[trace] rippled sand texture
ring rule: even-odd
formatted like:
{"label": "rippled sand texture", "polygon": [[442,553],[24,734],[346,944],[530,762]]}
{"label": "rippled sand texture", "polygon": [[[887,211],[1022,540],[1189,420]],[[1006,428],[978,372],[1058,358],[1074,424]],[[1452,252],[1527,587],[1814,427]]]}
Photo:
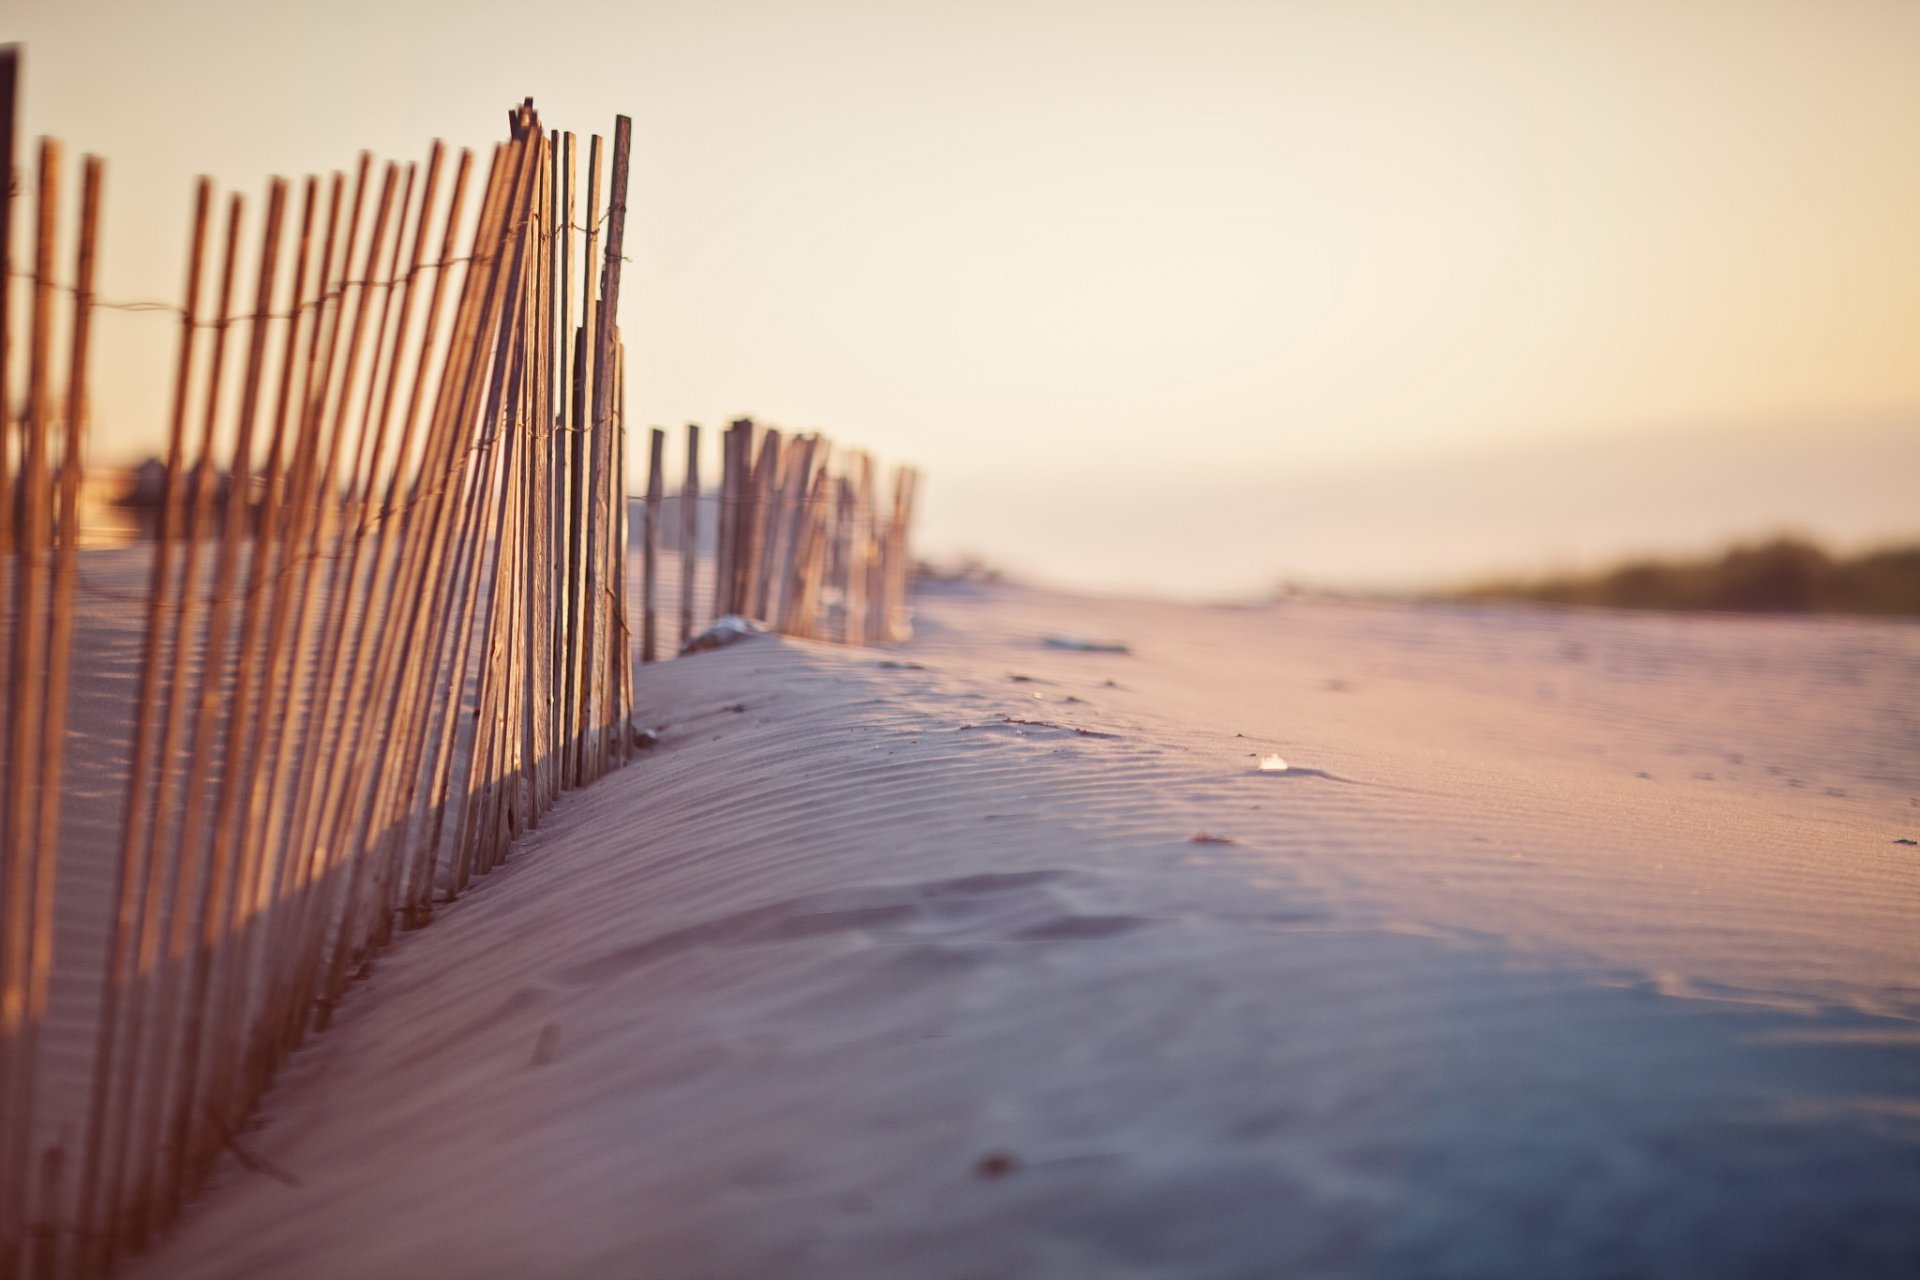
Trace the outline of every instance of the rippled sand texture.
{"label": "rippled sand texture", "polygon": [[[1010,588],[964,588],[923,600],[918,644],[884,654],[765,639],[640,672],[636,701],[663,741],[646,760],[563,802],[502,873],[393,949],[278,1085],[245,1149],[299,1185],[235,1164],[137,1277],[1272,1277],[1914,1276],[1920,1268],[1920,847],[1920,738],[1920,630],[1900,625],[1313,604],[1234,610],[1082,600]],[[1047,647],[1057,633],[1128,643],[1127,655]]]}

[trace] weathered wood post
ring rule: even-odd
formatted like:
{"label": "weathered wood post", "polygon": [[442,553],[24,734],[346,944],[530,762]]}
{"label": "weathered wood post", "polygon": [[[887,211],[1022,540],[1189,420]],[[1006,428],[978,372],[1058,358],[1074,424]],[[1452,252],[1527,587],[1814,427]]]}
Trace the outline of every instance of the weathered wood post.
{"label": "weathered wood post", "polygon": [[684,477],[680,492],[681,546],[680,616],[676,651],[684,647],[691,637],[694,623],[695,576],[699,558],[699,538],[700,468],[699,464],[700,428],[695,424],[688,424],[686,432],[686,456]]}
{"label": "weathered wood post", "polygon": [[646,501],[643,517],[642,580],[642,610],[641,662],[651,663],[657,660],[656,643],[656,582],[658,547],[664,489],[664,449],[666,432],[654,427],[650,433],[650,454]]}

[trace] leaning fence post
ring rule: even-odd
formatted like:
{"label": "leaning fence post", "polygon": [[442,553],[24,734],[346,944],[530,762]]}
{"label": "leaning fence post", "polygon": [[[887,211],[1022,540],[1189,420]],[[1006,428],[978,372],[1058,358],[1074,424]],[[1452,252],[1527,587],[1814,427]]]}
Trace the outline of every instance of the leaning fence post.
{"label": "leaning fence post", "polygon": [[737,424],[740,429],[735,441],[736,457],[733,513],[734,537],[731,544],[728,587],[730,602],[728,612],[744,616],[751,612],[750,590],[757,539],[759,509],[758,490],[760,475],[756,465],[756,450],[764,461],[763,432],[749,419]]}
{"label": "leaning fence post", "polygon": [[[574,259],[560,211],[571,203],[570,148],[551,156],[530,105],[517,118],[474,225],[474,253],[451,254],[469,160],[464,154],[435,263],[422,261],[435,209],[438,149],[414,214],[391,165],[375,208],[364,158],[344,217],[336,174],[323,248],[311,257],[320,185],[309,180],[297,252],[283,265],[280,242],[287,188],[270,187],[257,268],[241,263],[238,197],[225,224],[224,258],[208,240],[211,187],[202,183],[198,206],[84,1117],[74,1132],[53,1132],[51,1055],[39,1029],[61,1023],[74,974],[54,971],[55,883],[69,652],[82,562],[78,558],[98,165],[88,161],[71,328],[50,319],[56,198],[52,144],[44,152],[31,359],[22,420],[0,427],[0,544],[24,543],[3,589],[19,596],[11,623],[0,623],[0,1279],[101,1272],[170,1222],[210,1154],[309,1028],[324,1026],[348,973],[388,940],[395,910],[421,919],[443,850],[454,891],[503,857],[561,789],[628,758],[634,672],[630,661],[626,420],[617,310],[629,123],[618,123],[606,224],[589,183],[589,245],[606,253]],[[728,609],[771,619],[816,598],[823,443],[740,424],[729,435],[714,582]],[[642,661],[662,657],[660,557],[665,536],[665,431],[650,432],[643,544]],[[703,572],[698,428],[691,428],[681,494],[681,633],[690,639]],[[0,134],[10,148],[14,54],[0,46]],[[71,343],[66,419],[49,375],[55,334]],[[24,346],[0,288],[0,375]],[[250,315],[229,314],[238,275],[258,294]],[[450,332],[441,329],[442,286],[461,276]],[[201,289],[219,267],[212,318]]]}
{"label": "leaning fence post", "polygon": [[650,433],[650,457],[647,490],[643,516],[642,606],[643,610],[641,661],[646,664],[656,661],[656,594],[657,546],[661,522],[664,482],[664,448],[666,432],[659,428],[653,428]]}
{"label": "leaning fence post", "polygon": [[737,423],[723,430],[720,439],[721,465],[720,479],[715,499],[715,553],[711,615],[716,619],[728,612],[727,576],[732,530],[734,443]]}
{"label": "leaning fence post", "polygon": [[773,576],[779,597],[777,612],[769,616],[779,632],[793,634],[801,587],[801,570],[804,562],[811,479],[822,450],[822,441],[815,432],[797,438],[789,449],[790,464],[784,477],[783,518],[783,548]]}
{"label": "leaning fence post", "polygon": [[692,634],[695,593],[695,572],[699,557],[699,512],[700,490],[699,463],[700,428],[693,423],[687,426],[687,448],[684,477],[680,493],[681,541],[680,619],[676,650],[685,648]]}
{"label": "leaning fence post", "polygon": [[767,611],[768,555],[776,530],[775,510],[778,497],[778,480],[782,462],[782,439],[779,431],[769,428],[762,435],[753,472],[751,536],[741,571],[742,614],[765,621]]}
{"label": "leaning fence post", "polygon": [[884,639],[889,642],[903,642],[911,637],[907,608],[907,595],[913,574],[908,539],[913,500],[914,471],[902,465],[895,471],[891,514],[887,531],[885,578],[887,603],[884,618]]}
{"label": "leaning fence post", "polygon": [[[0,193],[0,402],[5,400],[4,374],[11,366],[12,194],[10,186],[15,169],[16,104],[20,45],[0,44],[0,174],[10,189]],[[0,412],[0,554],[12,552],[14,532],[14,485],[4,412]],[[0,1232],[6,1231],[5,1206],[0,1204]]]}
{"label": "leaning fence post", "polygon": [[0,1267],[11,1269],[24,1241],[29,1204],[38,1023],[36,992],[45,990],[37,970],[41,935],[51,928],[52,850],[38,846],[43,718],[46,712],[46,631],[42,615],[51,527],[46,449],[50,415],[48,378],[52,343],[53,273],[60,150],[57,143],[44,139],[40,147],[26,404],[20,473],[21,521],[14,570],[14,605],[7,734],[5,838],[0,844],[6,896],[0,929],[0,1065],[8,1068],[0,1081]]}
{"label": "leaning fence post", "polygon": [[807,553],[801,568],[802,593],[796,612],[799,628],[796,634],[807,637],[823,636],[826,631],[823,618],[824,590],[832,553],[833,511],[837,486],[824,461],[816,470],[808,498]]}
{"label": "leaning fence post", "polygon": [[598,307],[592,388],[593,468],[596,481],[589,542],[589,632],[597,661],[590,683],[590,704],[593,718],[588,727],[593,776],[597,776],[607,768],[612,690],[606,688],[603,673],[607,649],[614,637],[609,602],[600,598],[607,589],[608,567],[605,561],[612,501],[625,489],[620,477],[613,474],[613,364],[616,354],[615,317],[619,300],[632,123],[627,116],[616,116],[609,184],[602,296]]}

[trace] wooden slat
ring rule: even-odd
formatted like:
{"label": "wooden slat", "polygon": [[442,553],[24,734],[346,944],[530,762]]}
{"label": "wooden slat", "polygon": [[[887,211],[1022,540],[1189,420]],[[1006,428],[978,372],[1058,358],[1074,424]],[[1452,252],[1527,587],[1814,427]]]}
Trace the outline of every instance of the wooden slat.
{"label": "wooden slat", "polygon": [[[201,694],[183,829],[183,848],[196,851],[207,837],[204,868],[191,928],[199,940],[191,955],[191,975],[184,998],[172,1127],[172,1161],[167,1179],[174,1196],[165,1213],[170,1217],[186,1194],[195,1152],[192,1137],[201,1108],[203,1043],[216,961],[222,951],[234,878],[234,847],[217,829],[217,812],[208,810],[215,743],[223,709],[229,734],[226,754],[220,765],[222,793],[243,774],[237,750],[245,738],[255,664],[244,629],[236,639],[233,675],[229,686],[224,663],[240,561],[245,553],[257,413],[263,375],[285,197],[285,183],[275,180],[271,185],[256,281],[257,288],[243,372],[220,547],[216,559],[214,594],[201,673]],[[248,596],[243,624],[257,620],[256,596]],[[237,196],[232,207],[237,222],[240,205]]]}
{"label": "wooden slat", "polygon": [[[187,840],[174,834],[172,810],[193,801],[197,782],[204,789],[204,770],[189,769],[176,788],[173,770],[181,737],[203,703],[199,685],[217,677],[217,659],[202,655],[197,678],[188,666],[197,644],[210,655],[213,647],[197,625],[201,592],[197,570],[198,550],[210,537],[214,521],[215,442],[240,231],[240,200],[233,196],[229,204],[199,440],[191,473],[193,494],[175,617],[173,678],[170,682],[161,764],[165,771],[153,822],[158,862],[154,875],[164,906],[141,966],[153,976],[149,1013],[154,1064],[170,1061],[178,1044],[180,969],[192,945],[192,901],[204,865]],[[164,1177],[170,1165],[164,1145],[169,1136],[169,1072],[147,1063],[136,1121],[135,1170],[130,1187],[137,1193],[128,1220],[130,1242],[138,1249],[159,1225],[174,1194]],[[192,758],[205,759],[197,749]]]}
{"label": "wooden slat", "polygon": [[[631,144],[631,118],[616,115],[608,199],[607,232],[601,309],[601,360],[596,363],[596,420],[616,423],[615,430],[599,443],[604,502],[600,511],[600,544],[611,552],[613,513],[625,505],[625,480],[616,461],[617,422],[616,415],[620,382],[615,373],[620,352],[617,321],[623,268]],[[624,576],[624,544],[601,565],[599,576],[606,602],[611,605],[624,596],[617,585]],[[617,688],[610,684],[600,726],[602,768],[606,768],[616,714]],[[624,658],[627,637],[608,626],[605,643]]]}
{"label": "wooden slat", "polygon": [[[275,984],[281,994],[275,1053],[283,1055],[300,1042],[308,1025],[311,976],[322,926],[314,921],[330,908],[328,848],[322,838],[328,792],[336,785],[333,746],[341,731],[342,705],[336,691],[354,575],[348,569],[357,567],[357,543],[338,508],[336,478],[352,430],[347,404],[357,369],[369,305],[369,283],[375,279],[392,200],[394,168],[385,168],[363,261],[356,259],[362,198],[368,186],[370,163],[363,155],[341,268],[343,275],[329,331],[314,410],[325,424],[325,453],[312,490],[315,517],[309,553],[316,565],[302,609],[321,607],[314,647],[309,683],[314,701],[300,735],[299,754],[291,766],[295,783],[289,799],[289,830],[295,864],[281,969]],[[357,439],[345,477],[350,492],[363,488]],[[345,322],[348,292],[353,293],[352,322]],[[318,565],[327,565],[324,587]],[[345,360],[339,359],[344,334]]]}
{"label": "wooden slat", "polygon": [[[132,908],[132,931],[126,945],[129,962],[126,1040],[113,1090],[118,1118],[106,1164],[98,1171],[107,1195],[101,1233],[93,1237],[102,1267],[110,1264],[123,1237],[130,1239],[137,1232],[136,1214],[123,1214],[129,1195],[137,1202],[145,1198],[135,1180],[141,1131],[137,1087],[142,1078],[142,1043],[149,1019],[147,1002],[158,949],[167,894],[165,828],[172,798],[171,763],[178,748],[177,696],[184,683],[185,650],[180,641],[183,620],[191,605],[197,534],[189,524],[187,432],[199,319],[199,298],[211,212],[211,185],[202,179],[196,192],[187,286],[173,396],[165,496],[160,525],[162,541],[154,555],[137,714],[149,722],[136,728],[136,753],[123,825],[122,884],[131,866],[139,867],[138,897],[121,896],[122,912]],[[167,553],[177,540],[183,540],[178,601]],[[171,654],[168,675],[161,677],[161,654]],[[164,626],[167,612],[175,613],[173,628]],[[151,798],[144,792],[151,772]]]}
{"label": "wooden slat", "polygon": [[684,477],[679,498],[681,522],[681,555],[680,608],[676,650],[683,649],[690,639],[695,625],[695,580],[699,558],[699,507],[701,496],[700,461],[700,427],[689,423],[686,429],[686,453]]}
{"label": "wooden slat", "polygon": [[[43,761],[37,843],[41,862],[35,904],[40,917],[34,938],[33,979],[29,994],[29,1020],[35,1024],[44,1021],[53,966],[55,871],[58,847],[62,773],[67,743],[67,717],[74,604],[81,525],[79,506],[89,408],[89,368],[97,237],[101,206],[102,164],[90,155],[83,162],[82,195],[75,270],[75,293],[69,348],[64,441],[61,452],[58,524],[53,565],[45,721],[39,750]],[[64,1153],[58,1145],[42,1149],[41,1202],[37,1214],[42,1228],[37,1263],[49,1276],[61,1272],[64,1235],[58,1228],[68,1216],[60,1194],[64,1173]]]}
{"label": "wooden slat", "polygon": [[733,547],[737,534],[739,436],[742,430],[742,423],[734,422],[723,432],[721,440],[722,461],[720,486],[716,502],[717,516],[717,536],[712,615],[717,619],[733,611],[732,574]]}
{"label": "wooden slat", "polygon": [[[0,201],[0,397],[10,390],[8,381],[12,368],[13,199],[10,189]],[[0,43],[0,172],[10,184],[16,171],[17,102],[20,66],[20,45]],[[0,413],[0,555],[13,551],[15,514],[9,414]],[[6,629],[0,629],[0,645],[10,637]],[[0,1217],[0,1235],[7,1230],[4,1217]],[[8,660],[5,653],[0,650],[0,666]]]}
{"label": "wooden slat", "polygon": [[[537,174],[536,146],[523,138],[514,147],[510,193],[493,237],[485,322],[479,331],[493,336],[485,351],[497,351],[503,336],[519,347],[519,275],[526,263],[527,218]],[[420,610],[412,609],[383,629],[368,688],[381,722],[399,726],[403,736],[411,719],[417,685],[406,668],[420,662],[425,621]],[[393,599],[418,600],[443,563],[452,527],[451,484],[426,487],[426,501],[409,508],[407,530],[395,539],[401,546]],[[395,737],[378,734],[352,761],[330,848],[357,854],[367,849],[378,800],[376,781],[384,776]],[[317,1010],[316,1027],[326,1026],[366,932],[362,886],[373,858],[359,857],[344,865],[340,892],[341,910]],[[462,466],[465,455],[458,446],[463,425],[472,420],[462,413],[447,415],[435,423],[421,473],[436,478]],[[480,373],[489,370],[486,419],[493,422],[512,400],[511,357],[475,360],[464,403],[476,403]]]}
{"label": "wooden slat", "polygon": [[628,448],[626,385],[626,360],[624,343],[616,340],[613,406],[616,448],[612,471],[614,527],[610,533],[608,574],[613,596],[614,637],[609,656],[609,679],[613,697],[611,753],[614,766],[623,766],[629,761],[632,747],[631,720],[631,690],[633,674],[633,635],[627,568],[631,540],[630,505],[625,486],[629,457]]}
{"label": "wooden slat", "polygon": [[244,742],[229,748],[229,758],[246,760],[245,780],[229,820],[242,862],[232,902],[232,917],[239,930],[222,997],[222,1025],[216,1032],[218,1077],[212,1089],[221,1118],[236,1125],[257,1096],[257,1087],[248,1073],[252,978],[262,962],[264,903],[261,898],[270,863],[277,865],[282,850],[273,833],[262,828],[274,778],[268,763],[274,726],[284,711],[281,703],[295,580],[291,558],[296,552],[285,504],[290,486],[289,467],[299,462],[300,449],[287,459],[289,436],[298,434],[292,412],[294,387],[302,380],[301,340],[316,324],[315,309],[306,305],[309,262],[319,197],[316,179],[304,182],[299,231],[285,307],[286,324],[266,464],[266,483],[257,524],[255,556],[250,564],[248,603],[252,608],[263,593],[267,596],[257,696],[261,701]]}
{"label": "wooden slat", "polygon": [[27,1225],[32,1168],[37,1035],[43,1012],[33,993],[45,990],[38,969],[52,921],[50,896],[52,851],[38,844],[47,633],[43,614],[48,587],[51,522],[47,443],[52,418],[50,400],[59,146],[43,139],[37,167],[35,237],[25,415],[21,442],[19,527],[13,571],[14,604],[5,784],[4,843],[0,848],[6,894],[0,928],[0,1084],[0,1265],[11,1270],[19,1261]]}
{"label": "wooden slat", "polygon": [[824,461],[823,443],[817,434],[811,433],[799,438],[789,452],[791,461],[785,481],[787,495],[783,503],[784,525],[781,560],[776,569],[779,599],[777,613],[773,615],[778,630],[790,633],[799,625],[799,615],[803,592],[802,570],[808,546],[809,503],[815,467]]}
{"label": "wooden slat", "polygon": [[645,508],[643,514],[642,553],[642,602],[641,663],[652,663],[658,659],[656,635],[656,593],[660,530],[663,523],[665,430],[655,428],[650,431],[650,455]]}
{"label": "wooden slat", "polygon": [[[137,942],[152,887],[148,859],[141,857],[147,843],[148,796],[154,783],[154,732],[164,641],[163,626],[173,550],[183,512],[182,488],[187,397],[197,330],[197,313],[211,191],[204,181],[197,186],[167,449],[165,484],[157,538],[152,551],[141,660],[136,683],[127,797],[121,828],[114,917],[98,1017],[77,1219],[88,1247],[81,1258],[82,1269],[103,1270],[112,1255],[111,1215],[102,1200],[110,1152],[114,1153],[113,1169],[124,1168],[123,1149],[109,1140],[126,1129],[126,1093],[117,1113],[111,1110],[117,1051],[121,1048],[123,1008],[130,1005],[135,1029],[139,1022],[138,987],[123,1005],[123,993],[135,977],[126,971]],[[130,1095],[132,1072],[122,1072]],[[125,1058],[137,1059],[137,1044]]]}
{"label": "wooden slat", "polygon": [[[640,611],[628,618],[627,382],[618,322],[632,123],[617,117],[611,146],[592,140],[581,225],[576,228],[572,135],[546,135],[528,102],[487,180],[469,254],[452,254],[471,159],[463,153],[435,259],[424,251],[440,202],[441,148],[417,171],[361,161],[351,189],[335,174],[316,254],[322,192],[306,181],[297,245],[282,251],[287,185],[269,186],[242,339],[230,314],[241,258],[242,202],[230,199],[212,315],[203,314],[212,187],[199,185],[167,451],[167,489],[152,559],[127,792],[83,1130],[72,1137],[35,1133],[34,1032],[48,1002],[67,662],[74,603],[98,165],[88,163],[62,445],[46,377],[55,148],[45,150],[33,353],[17,444],[0,428],[0,482],[19,458],[25,483],[0,485],[0,541],[13,535],[15,493],[26,546],[12,577],[15,623],[0,639],[8,672],[0,824],[6,836],[0,928],[0,1275],[98,1273],[167,1224],[290,1049],[326,1020],[363,956],[388,942],[395,919],[423,922],[439,883],[451,891],[498,864],[559,794],[626,762],[632,750],[634,619],[643,662],[662,657],[659,580],[666,484],[664,431],[650,431]],[[716,602],[771,618],[810,597],[802,552],[820,544],[811,515],[817,445],[739,423],[728,435]],[[693,631],[700,556],[699,430],[692,428],[681,500],[680,635]],[[453,270],[463,273],[450,325],[440,319]],[[9,373],[6,307],[0,304],[0,376]]]}

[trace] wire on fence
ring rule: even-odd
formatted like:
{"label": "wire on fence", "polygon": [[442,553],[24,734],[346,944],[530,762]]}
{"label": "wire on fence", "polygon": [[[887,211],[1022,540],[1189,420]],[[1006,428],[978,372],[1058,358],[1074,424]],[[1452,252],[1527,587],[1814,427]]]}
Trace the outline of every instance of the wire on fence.
{"label": "wire on fence", "polygon": [[[401,928],[417,927],[492,868],[559,797],[632,758],[634,667],[684,648],[704,602],[790,635],[859,644],[905,639],[914,470],[897,469],[884,496],[871,458],[741,420],[723,432],[720,486],[702,490],[699,428],[689,427],[676,558],[659,555],[669,530],[664,431],[648,432],[635,635],[629,591],[626,388],[619,322],[631,123],[587,140],[584,179],[578,138],[543,128],[529,101],[485,162],[433,145],[422,167],[360,161],[354,174],[272,183],[256,222],[243,197],[196,186],[180,302],[108,302],[93,287],[104,167],[84,161],[74,244],[60,244],[61,150],[42,143],[33,190],[31,267],[12,264],[14,201],[0,201],[0,273],[28,284],[23,350],[10,287],[0,293],[1,399],[24,407],[0,432],[0,664],[8,671],[0,728],[0,1279],[99,1276],[167,1229],[293,1050],[329,1022],[346,988]],[[102,309],[166,313],[178,324],[160,486],[140,554],[83,560],[82,498],[92,317]],[[0,161],[12,166],[14,50],[0,47]],[[679,572],[677,644],[663,644],[664,577]]]}
{"label": "wire on fence", "polygon": [[[11,616],[5,628],[4,906],[0,935],[0,1277],[98,1275],[167,1226],[292,1048],[325,1023],[353,974],[392,936],[499,863],[511,841],[561,794],[625,762],[631,746],[626,634],[605,603],[624,575],[617,413],[607,387],[583,385],[541,326],[578,327],[568,347],[614,350],[630,125],[616,121],[609,175],[592,192],[595,221],[553,234],[557,152],[575,147],[524,108],[487,169],[466,245],[454,245],[473,184],[474,158],[433,149],[424,168],[362,165],[351,179],[272,185],[257,223],[242,198],[196,191],[186,288],[180,303],[118,302],[94,296],[91,272],[101,166],[88,161],[72,285],[56,284],[60,152],[42,145],[31,269],[0,268],[27,283],[32,338],[15,392],[25,420],[0,438],[0,541]],[[111,561],[79,568],[79,511],[89,317],[102,309],[170,314],[179,325],[164,478],[142,591]],[[93,672],[66,687],[76,616],[133,676],[133,721],[73,764],[125,798],[114,837],[60,839],[68,708],[91,723],[125,691]],[[91,1045],[47,1042],[54,963],[90,978]],[[78,600],[141,605],[145,627],[99,629]],[[563,482],[595,518],[565,523],[546,494]],[[66,358],[51,350],[60,308],[71,318]],[[103,905],[107,928],[75,928],[75,913]],[[0,297],[0,330],[12,348],[11,297]],[[570,242],[605,239],[590,264]],[[579,406],[553,431],[556,400]],[[561,670],[578,699],[560,711]]]}

